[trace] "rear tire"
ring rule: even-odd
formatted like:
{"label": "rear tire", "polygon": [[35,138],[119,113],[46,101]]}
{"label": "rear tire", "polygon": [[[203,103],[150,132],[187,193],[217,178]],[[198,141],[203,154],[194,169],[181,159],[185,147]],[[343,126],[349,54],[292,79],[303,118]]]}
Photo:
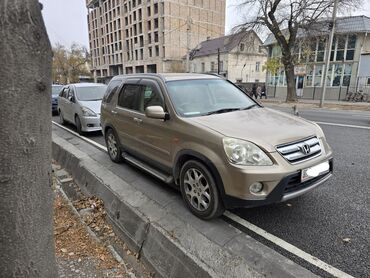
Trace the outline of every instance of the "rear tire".
{"label": "rear tire", "polygon": [[221,216],[225,210],[214,179],[210,171],[200,162],[193,160],[188,160],[182,167],[180,174],[180,187],[183,198],[187,206],[193,214],[202,219],[207,220]]}
{"label": "rear tire", "polygon": [[81,123],[80,119],[78,115],[76,115],[75,118],[75,123],[78,134],[82,135],[83,134],[82,129]]}
{"label": "rear tire", "polygon": [[108,152],[109,155],[111,160],[116,163],[118,163],[122,161],[123,159],[122,157],[122,153],[118,139],[115,133],[112,129],[108,129],[106,133],[105,134],[105,139]]}

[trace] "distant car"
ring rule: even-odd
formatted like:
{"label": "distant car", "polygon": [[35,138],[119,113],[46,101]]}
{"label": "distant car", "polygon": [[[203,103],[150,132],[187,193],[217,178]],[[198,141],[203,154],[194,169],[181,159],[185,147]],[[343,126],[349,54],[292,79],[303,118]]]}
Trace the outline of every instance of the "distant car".
{"label": "distant car", "polygon": [[101,117],[102,132],[105,136],[109,157],[116,163],[123,159],[141,168],[165,182],[176,185],[181,191],[184,200],[189,209],[200,218],[209,219],[219,216],[227,208],[260,206],[285,201],[299,196],[315,188],[331,177],[333,166],[333,155],[322,130],[316,123],[297,117],[263,107],[230,82],[215,76],[200,74],[134,74],[136,75],[115,76],[110,82],[102,102]]}
{"label": "distant car", "polygon": [[52,88],[52,93],[51,97],[52,107],[52,113],[55,114],[58,112],[58,98],[59,94],[61,91],[63,87],[63,85],[54,85],[53,83]]}
{"label": "distant car", "polygon": [[100,121],[100,110],[102,99],[106,90],[107,86],[103,84],[91,83],[79,83],[75,84],[65,85],[59,95],[58,102],[58,110],[60,118],[60,123],[63,124],[69,122],[75,125],[78,133],[97,131],[101,130]]}

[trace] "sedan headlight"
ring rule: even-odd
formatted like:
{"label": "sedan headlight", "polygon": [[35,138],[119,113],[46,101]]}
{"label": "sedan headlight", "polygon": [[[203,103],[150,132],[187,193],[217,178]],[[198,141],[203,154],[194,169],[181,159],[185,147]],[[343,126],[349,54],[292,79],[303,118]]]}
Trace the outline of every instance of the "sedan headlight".
{"label": "sedan headlight", "polygon": [[85,116],[97,117],[96,113],[94,112],[90,109],[86,107],[82,107],[81,110],[82,110],[82,114]]}
{"label": "sedan headlight", "polygon": [[274,165],[270,158],[266,154],[266,153],[253,143],[233,138],[223,138],[223,144],[225,152],[228,158],[231,163],[239,165],[258,166],[269,166]]}

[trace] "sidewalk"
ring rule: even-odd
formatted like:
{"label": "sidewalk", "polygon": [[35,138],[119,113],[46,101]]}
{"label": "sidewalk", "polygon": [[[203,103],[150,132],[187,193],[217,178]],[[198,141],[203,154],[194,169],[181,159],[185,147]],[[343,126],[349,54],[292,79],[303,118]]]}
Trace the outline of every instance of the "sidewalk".
{"label": "sidewalk", "polygon": [[[298,103],[285,103],[285,99],[273,98],[266,99],[258,99],[261,103],[268,106],[291,107],[295,105],[299,108],[320,108],[320,100],[298,99]],[[324,101],[324,108],[328,109],[339,110],[353,110],[366,111],[370,111],[370,103],[360,102],[335,101],[329,100]]]}

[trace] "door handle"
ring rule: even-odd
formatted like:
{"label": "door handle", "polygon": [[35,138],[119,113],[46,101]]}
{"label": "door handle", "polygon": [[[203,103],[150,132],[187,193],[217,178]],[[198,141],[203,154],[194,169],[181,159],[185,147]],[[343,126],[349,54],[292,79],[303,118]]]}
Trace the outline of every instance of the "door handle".
{"label": "door handle", "polygon": [[111,110],[112,115],[113,114],[117,114],[117,112],[113,110]]}
{"label": "door handle", "polygon": [[134,117],[133,119],[136,123],[141,124],[142,123],[142,119]]}

